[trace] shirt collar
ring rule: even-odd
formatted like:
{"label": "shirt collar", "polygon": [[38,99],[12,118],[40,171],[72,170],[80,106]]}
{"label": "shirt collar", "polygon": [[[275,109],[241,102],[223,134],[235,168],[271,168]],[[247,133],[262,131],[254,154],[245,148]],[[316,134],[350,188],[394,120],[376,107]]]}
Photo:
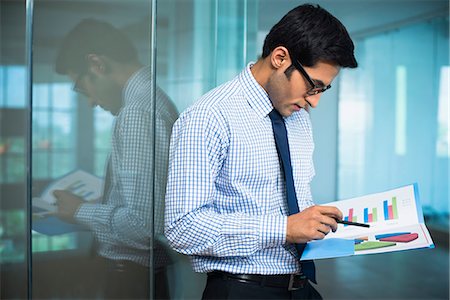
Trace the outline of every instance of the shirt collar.
{"label": "shirt collar", "polygon": [[267,93],[263,88],[256,80],[251,72],[251,68],[254,63],[250,62],[247,66],[241,73],[239,78],[248,103],[255,111],[260,117],[264,118],[273,110],[273,106],[271,101]]}

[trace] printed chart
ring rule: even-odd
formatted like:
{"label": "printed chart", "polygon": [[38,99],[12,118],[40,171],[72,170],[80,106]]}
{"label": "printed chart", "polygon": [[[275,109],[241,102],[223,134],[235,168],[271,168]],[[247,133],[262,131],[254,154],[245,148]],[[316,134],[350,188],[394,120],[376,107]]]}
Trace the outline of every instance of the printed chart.
{"label": "printed chart", "polygon": [[32,209],[33,213],[32,228],[35,231],[48,235],[56,235],[70,232],[86,230],[84,226],[66,223],[51,214],[57,212],[57,206],[55,205],[56,199],[52,193],[56,190],[66,190],[80,197],[86,201],[95,201],[101,197],[103,188],[103,180],[98,177],[81,170],[77,170],[60,178],[48,186],[40,197],[32,197]]}
{"label": "printed chart", "polygon": [[325,239],[354,239],[354,254],[358,255],[363,254],[388,252],[420,248],[433,248],[434,245],[430,235],[424,223],[423,215],[418,195],[418,185],[414,184],[380,193],[373,194],[341,201],[332,202],[324,205],[336,206],[344,213],[344,220],[369,224],[370,228],[339,224],[337,232],[328,234]]}
{"label": "printed chart", "polygon": [[49,185],[44,192],[40,198],[44,201],[50,204],[54,204],[56,200],[53,194],[53,190],[64,190],[69,191],[78,196],[82,198],[86,201],[91,201],[96,199],[100,197],[102,192],[103,180],[100,178],[82,170],[77,170],[66,175]]}

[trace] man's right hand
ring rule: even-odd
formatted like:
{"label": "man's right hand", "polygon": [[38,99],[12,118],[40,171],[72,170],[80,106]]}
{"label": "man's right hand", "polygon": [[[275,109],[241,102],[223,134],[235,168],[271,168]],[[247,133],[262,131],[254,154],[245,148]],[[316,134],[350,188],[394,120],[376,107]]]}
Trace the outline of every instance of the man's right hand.
{"label": "man's right hand", "polygon": [[314,240],[322,239],[332,230],[334,233],[337,229],[337,224],[336,220],[342,220],[343,216],[341,211],[335,207],[331,206],[312,206],[305,209],[301,212],[288,217],[286,241],[290,243],[305,243]]}
{"label": "man's right hand", "polygon": [[82,198],[70,192],[63,190],[55,190],[53,193],[56,199],[56,203],[58,210],[54,215],[67,222],[72,223],[76,223],[74,216],[82,203],[86,202]]}

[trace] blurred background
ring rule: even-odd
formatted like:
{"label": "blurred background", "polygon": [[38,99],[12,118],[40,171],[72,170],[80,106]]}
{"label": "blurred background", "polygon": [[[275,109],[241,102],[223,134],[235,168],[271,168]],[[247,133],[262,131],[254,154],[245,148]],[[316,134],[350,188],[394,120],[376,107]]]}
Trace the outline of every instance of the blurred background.
{"label": "blurred background", "polygon": [[[0,17],[0,298],[73,299],[104,299],[96,287],[96,273],[91,261],[93,236],[86,230],[48,236],[34,231],[31,210],[31,198],[42,194],[51,182],[76,169],[81,169],[103,178],[108,157],[113,116],[99,108],[92,109],[83,97],[73,92],[70,78],[54,73],[54,65],[57,51],[65,34],[83,19],[90,18],[105,21],[124,31],[137,47],[141,62],[152,67],[154,84],[162,88],[181,112],[207,91],[237,75],[247,63],[258,59],[266,33],[284,14],[305,1],[271,0],[1,0]],[[331,90],[322,96],[320,106],[311,112],[316,148],[314,157],[316,172],[312,187],[314,199],[319,204],[386,190],[417,182],[426,222],[436,245],[435,249],[357,257],[322,260],[318,262],[319,290],[328,299],[449,299],[448,248],[449,218],[449,88],[450,82],[449,47],[449,2],[444,0],[324,0],[315,2],[334,14],[347,28],[355,43],[359,69],[341,71]],[[168,267],[170,291],[172,299],[198,299],[203,291],[205,275],[193,273],[186,257],[171,253],[174,262]]]}

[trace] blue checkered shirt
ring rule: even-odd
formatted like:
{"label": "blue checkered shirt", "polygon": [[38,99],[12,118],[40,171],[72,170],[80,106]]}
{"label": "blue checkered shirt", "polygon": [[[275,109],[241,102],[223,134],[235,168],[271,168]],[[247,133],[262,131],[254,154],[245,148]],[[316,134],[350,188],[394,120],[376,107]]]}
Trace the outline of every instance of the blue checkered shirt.
{"label": "blue checkered shirt", "polygon": [[[154,113],[152,97],[153,89],[151,71],[149,67],[144,67],[130,77],[123,91],[123,106],[114,121],[112,133],[110,158],[102,203],[86,203],[81,205],[75,216],[78,222],[87,226],[93,231],[98,242],[98,254],[111,260],[130,260],[140,264],[148,266],[150,262],[151,231],[152,225],[156,236],[163,234],[163,222],[162,217],[168,165],[168,151],[172,126],[178,116],[177,110],[166,94],[160,89],[156,88],[156,109]],[[166,255],[155,248],[156,266],[166,265]],[[154,225],[152,222],[153,205],[155,212]],[[152,172],[155,168],[155,179]],[[153,129],[155,133],[153,140]]]}
{"label": "blue checkered shirt", "polygon": [[[300,265],[296,251],[292,244],[286,243],[286,233],[288,209],[286,201],[285,184],[275,144],[269,113],[273,107],[268,95],[252,76],[250,63],[237,77],[207,93],[192,106],[182,113],[174,126],[171,139],[169,163],[169,174],[166,193],[165,234],[175,251],[191,256],[194,270],[198,272],[207,272],[218,270],[234,273],[259,274],[283,274],[300,272]],[[300,210],[313,205],[310,189],[310,182],[314,175],[312,156],[314,145],[309,114],[303,109],[285,119],[291,152],[294,180]]]}

